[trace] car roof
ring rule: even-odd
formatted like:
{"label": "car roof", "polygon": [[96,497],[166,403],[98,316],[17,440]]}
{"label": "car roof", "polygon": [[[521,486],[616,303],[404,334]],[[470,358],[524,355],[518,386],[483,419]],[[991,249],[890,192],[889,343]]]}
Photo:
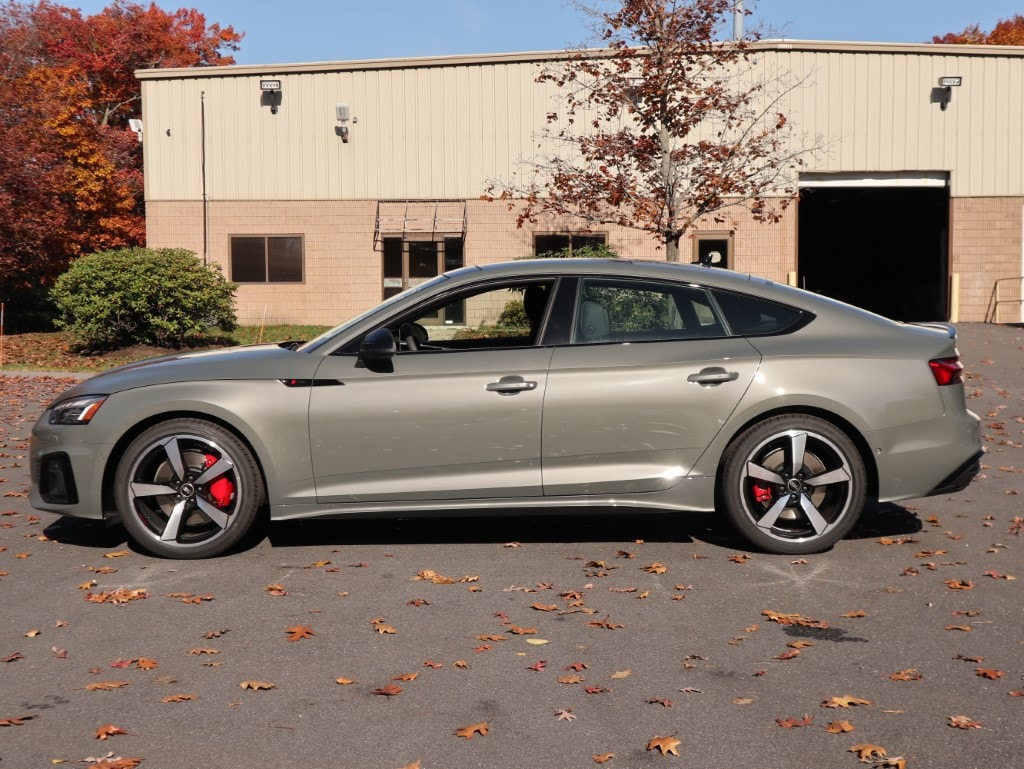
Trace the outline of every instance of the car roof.
{"label": "car roof", "polygon": [[474,282],[482,278],[500,278],[533,275],[560,275],[571,276],[594,275],[608,275],[646,278],[696,283],[762,294],[778,297],[774,290],[787,288],[764,278],[720,268],[698,265],[657,261],[598,258],[541,258],[463,267],[444,274],[453,281],[452,286],[466,282]]}
{"label": "car roof", "polygon": [[743,292],[819,313],[837,313],[851,320],[855,317],[871,324],[883,323],[892,324],[891,320],[862,309],[819,294],[750,274],[717,267],[660,261],[610,258],[552,258],[528,259],[465,267],[444,273],[452,282],[449,287],[454,288],[463,283],[489,278],[499,279],[520,276],[583,276],[588,275],[630,277],[693,283],[704,286]]}

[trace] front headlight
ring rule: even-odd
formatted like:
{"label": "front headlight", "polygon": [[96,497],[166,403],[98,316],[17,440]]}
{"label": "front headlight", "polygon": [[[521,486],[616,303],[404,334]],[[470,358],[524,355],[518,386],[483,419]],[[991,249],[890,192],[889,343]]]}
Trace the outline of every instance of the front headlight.
{"label": "front headlight", "polygon": [[49,424],[68,425],[79,425],[88,424],[95,415],[108,396],[104,395],[92,395],[73,398],[55,404],[51,409],[49,419]]}

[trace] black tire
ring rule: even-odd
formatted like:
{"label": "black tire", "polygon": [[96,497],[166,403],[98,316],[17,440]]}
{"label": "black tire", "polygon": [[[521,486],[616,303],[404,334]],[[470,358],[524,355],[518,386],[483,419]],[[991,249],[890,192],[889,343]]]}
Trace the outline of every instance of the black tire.
{"label": "black tire", "polygon": [[265,485],[257,463],[247,446],[226,428],[200,419],[181,418],[166,421],[147,429],[130,444],[120,460],[115,476],[114,491],[118,512],[131,539],[141,548],[155,555],[179,559],[198,559],[225,553],[254,531],[265,505]]}
{"label": "black tire", "polygon": [[806,554],[825,551],[845,536],[856,522],[864,507],[867,482],[863,460],[850,438],[833,424],[811,415],[781,415],[757,423],[740,435],[728,448],[723,458],[720,491],[726,514],[737,531],[758,549],[780,554]]}

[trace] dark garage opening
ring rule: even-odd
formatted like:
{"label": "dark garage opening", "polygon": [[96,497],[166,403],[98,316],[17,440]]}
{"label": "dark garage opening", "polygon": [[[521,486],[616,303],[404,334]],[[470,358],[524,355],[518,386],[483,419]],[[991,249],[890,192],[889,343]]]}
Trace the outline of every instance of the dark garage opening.
{"label": "dark garage opening", "polygon": [[949,197],[947,187],[808,187],[800,190],[798,245],[800,286],[898,320],[913,321],[946,320],[948,316],[948,223]]}

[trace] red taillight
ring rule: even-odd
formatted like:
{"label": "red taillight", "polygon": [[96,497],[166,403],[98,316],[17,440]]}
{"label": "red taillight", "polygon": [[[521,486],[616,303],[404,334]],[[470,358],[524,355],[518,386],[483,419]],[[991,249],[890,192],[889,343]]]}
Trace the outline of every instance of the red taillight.
{"label": "red taillight", "polygon": [[958,356],[950,358],[936,359],[928,362],[936,382],[939,386],[943,386],[963,383],[963,366]]}

